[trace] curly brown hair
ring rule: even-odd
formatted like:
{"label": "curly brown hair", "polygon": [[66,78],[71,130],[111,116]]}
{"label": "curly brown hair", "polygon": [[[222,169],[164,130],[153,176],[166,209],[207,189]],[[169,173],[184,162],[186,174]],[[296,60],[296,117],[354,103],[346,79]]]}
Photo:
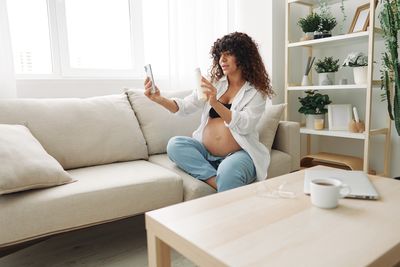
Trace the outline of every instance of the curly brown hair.
{"label": "curly brown hair", "polygon": [[245,33],[237,32],[233,32],[215,41],[211,49],[210,54],[213,60],[213,63],[210,70],[211,81],[217,81],[224,76],[221,66],[219,64],[221,54],[226,52],[235,56],[237,65],[242,71],[243,78],[250,83],[265,96],[271,97],[275,94],[271,86],[270,79],[258,50],[258,46],[252,38]]}

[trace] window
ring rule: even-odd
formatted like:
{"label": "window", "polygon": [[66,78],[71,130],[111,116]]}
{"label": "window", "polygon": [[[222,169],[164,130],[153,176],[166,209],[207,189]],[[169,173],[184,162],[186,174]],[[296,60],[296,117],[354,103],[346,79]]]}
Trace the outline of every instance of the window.
{"label": "window", "polygon": [[14,58],[14,63],[17,74],[47,74],[52,72],[52,62],[50,44],[48,18],[47,7],[46,0],[8,0],[7,7],[9,14],[10,34],[11,34]]}
{"label": "window", "polygon": [[89,69],[132,69],[130,30],[129,1],[125,0],[65,0],[66,25],[70,67],[72,68]]}
{"label": "window", "polygon": [[216,38],[227,32],[227,0],[86,0],[7,0],[16,72],[19,77],[26,78],[59,77],[116,77],[143,78],[144,74],[143,66],[150,62],[158,79],[170,79],[174,77],[186,76],[185,72],[195,66],[209,66],[208,52],[212,43]]}

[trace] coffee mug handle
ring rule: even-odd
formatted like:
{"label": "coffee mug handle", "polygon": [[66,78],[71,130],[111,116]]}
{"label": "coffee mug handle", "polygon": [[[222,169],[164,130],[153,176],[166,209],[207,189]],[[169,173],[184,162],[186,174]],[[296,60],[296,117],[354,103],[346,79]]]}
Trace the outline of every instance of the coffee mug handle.
{"label": "coffee mug handle", "polygon": [[[351,188],[346,184],[342,184],[340,191],[340,198],[345,198],[347,196],[351,193]],[[345,191],[344,193],[341,191]]]}

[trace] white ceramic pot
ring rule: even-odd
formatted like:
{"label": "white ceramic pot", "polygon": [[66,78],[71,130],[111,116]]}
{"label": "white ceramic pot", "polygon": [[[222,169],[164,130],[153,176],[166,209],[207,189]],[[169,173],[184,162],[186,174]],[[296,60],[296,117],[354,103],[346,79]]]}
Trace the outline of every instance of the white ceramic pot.
{"label": "white ceramic pot", "polygon": [[307,114],[305,115],[306,117],[306,128],[310,129],[314,129],[314,120],[317,119],[325,119],[325,114]]}
{"label": "white ceramic pot", "polygon": [[368,66],[364,66],[360,67],[353,67],[353,71],[354,79],[355,84],[367,84],[367,76]]}
{"label": "white ceramic pot", "polygon": [[308,75],[304,75],[302,79],[301,86],[308,86],[312,85],[312,82],[311,84],[310,79]]}
{"label": "white ceramic pot", "polygon": [[308,33],[304,33],[304,34],[300,39],[300,41],[305,41],[314,39],[314,33],[312,32],[306,32]]}
{"label": "white ceramic pot", "polygon": [[319,73],[319,85],[333,85],[335,80],[335,74],[334,72],[330,72],[328,73]]}

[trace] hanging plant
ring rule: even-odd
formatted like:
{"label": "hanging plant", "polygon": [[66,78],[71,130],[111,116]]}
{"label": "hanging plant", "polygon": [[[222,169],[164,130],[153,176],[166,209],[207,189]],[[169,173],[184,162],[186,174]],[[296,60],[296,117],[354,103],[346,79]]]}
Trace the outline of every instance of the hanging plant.
{"label": "hanging plant", "polygon": [[[400,0],[383,0],[383,8],[379,15],[381,25],[383,32],[383,37],[385,44],[386,50],[382,55],[383,66],[381,70],[381,88],[384,92],[383,95],[387,102],[388,113],[391,119],[394,120],[396,129],[399,136],[400,136],[400,65],[398,49],[399,48],[398,37],[400,29]],[[393,99],[391,95],[390,87],[393,82],[394,84]]]}
{"label": "hanging plant", "polygon": [[314,36],[315,39],[328,37],[332,36],[332,35],[331,31],[334,29],[337,24],[337,20],[336,19],[333,15],[327,0],[318,0],[319,8],[318,7],[320,19],[320,23],[318,31]]}
{"label": "hanging plant", "polygon": [[347,19],[347,16],[345,12],[344,1],[346,0],[341,0],[340,10],[342,15],[342,19],[339,24],[339,34],[344,34],[344,29],[345,23]]}

